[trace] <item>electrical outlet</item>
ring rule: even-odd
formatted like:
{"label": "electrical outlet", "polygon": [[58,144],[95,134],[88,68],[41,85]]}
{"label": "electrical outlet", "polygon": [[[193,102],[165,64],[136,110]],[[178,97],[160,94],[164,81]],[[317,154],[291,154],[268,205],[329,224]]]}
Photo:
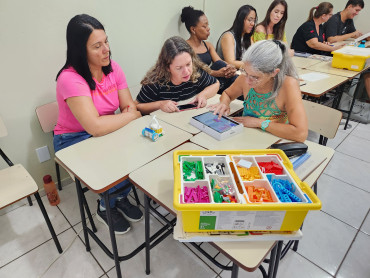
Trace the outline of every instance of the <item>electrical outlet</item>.
{"label": "electrical outlet", "polygon": [[44,147],[41,147],[37,149],[36,150],[37,155],[40,162],[41,163],[51,159],[49,151],[47,146],[42,146]]}

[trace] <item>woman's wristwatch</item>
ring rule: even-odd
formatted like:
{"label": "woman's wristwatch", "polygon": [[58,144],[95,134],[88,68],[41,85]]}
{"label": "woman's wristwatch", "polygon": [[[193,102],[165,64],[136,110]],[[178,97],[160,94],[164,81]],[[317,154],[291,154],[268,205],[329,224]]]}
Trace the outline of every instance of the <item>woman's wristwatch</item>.
{"label": "woman's wristwatch", "polygon": [[266,128],[270,125],[268,124],[272,121],[268,120],[266,120],[262,122],[261,125],[261,129],[264,131],[266,131]]}

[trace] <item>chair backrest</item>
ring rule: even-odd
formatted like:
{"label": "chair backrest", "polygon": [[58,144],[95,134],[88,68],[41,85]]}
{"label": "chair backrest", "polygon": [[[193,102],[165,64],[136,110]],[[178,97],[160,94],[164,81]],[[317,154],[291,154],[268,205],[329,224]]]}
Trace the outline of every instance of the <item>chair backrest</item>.
{"label": "chair backrest", "polygon": [[46,133],[53,131],[55,126],[57,122],[59,110],[58,108],[58,104],[55,100],[55,102],[48,103],[43,105],[36,108],[36,113],[40,124],[43,131]]}
{"label": "chair backrest", "polygon": [[306,112],[308,120],[308,129],[312,131],[316,132],[323,136],[331,139],[334,138],[337,132],[340,122],[342,118],[342,113],[337,110],[320,104],[305,100],[303,102]]}
{"label": "chair backrest", "polygon": [[3,121],[1,115],[0,118],[0,137],[4,137],[8,135],[7,129]]}

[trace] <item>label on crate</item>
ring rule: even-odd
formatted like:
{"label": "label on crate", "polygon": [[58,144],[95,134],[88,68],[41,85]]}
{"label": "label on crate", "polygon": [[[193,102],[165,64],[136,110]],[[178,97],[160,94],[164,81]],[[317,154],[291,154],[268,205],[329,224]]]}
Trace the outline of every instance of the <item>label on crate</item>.
{"label": "label on crate", "polygon": [[268,230],[280,230],[283,221],[285,216],[286,211],[200,211],[199,229],[202,230]]}

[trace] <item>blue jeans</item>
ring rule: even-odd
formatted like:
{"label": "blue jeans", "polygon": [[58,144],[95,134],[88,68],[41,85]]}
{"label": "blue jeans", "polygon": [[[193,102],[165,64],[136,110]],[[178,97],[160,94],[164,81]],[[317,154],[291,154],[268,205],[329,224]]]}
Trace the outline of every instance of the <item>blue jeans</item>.
{"label": "blue jeans", "polygon": [[[57,135],[55,135],[53,139],[53,143],[55,152],[87,139],[91,137],[93,137],[85,131],[81,132],[72,133],[68,133]],[[131,185],[129,187],[118,194],[115,198],[111,198],[110,201],[110,207],[114,209],[117,199],[125,197],[128,195],[131,189]],[[125,180],[108,190],[109,193],[113,193],[117,190],[122,188],[128,184],[129,184],[129,180]],[[100,203],[104,208],[105,206],[104,199],[100,199]]]}

